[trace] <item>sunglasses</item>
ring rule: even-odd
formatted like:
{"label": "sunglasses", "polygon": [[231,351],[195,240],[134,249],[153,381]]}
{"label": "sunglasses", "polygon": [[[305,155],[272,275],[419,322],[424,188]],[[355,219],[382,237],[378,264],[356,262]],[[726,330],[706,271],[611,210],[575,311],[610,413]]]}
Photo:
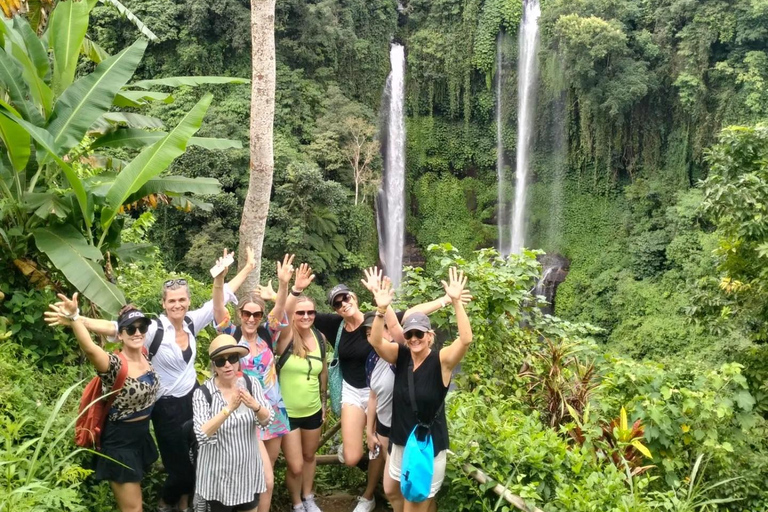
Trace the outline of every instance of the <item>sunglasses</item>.
{"label": "sunglasses", "polygon": [[187,280],[185,279],[172,279],[164,282],[164,287],[166,288],[170,288],[178,285],[179,286],[186,286],[187,284]]}
{"label": "sunglasses", "polygon": [[351,297],[350,294],[349,294],[344,293],[346,294],[344,294],[340,296],[340,300],[335,300],[333,303],[333,307],[334,309],[338,309],[342,307],[344,303],[348,303],[349,302]]}
{"label": "sunglasses", "polygon": [[404,338],[407,340],[414,338],[421,340],[424,336],[425,332],[417,330],[411,330],[404,333]]}
{"label": "sunglasses", "polygon": [[246,310],[241,310],[240,313],[243,319],[246,320],[252,317],[257,321],[263,318],[264,314],[262,311],[258,311],[254,312]]}
{"label": "sunglasses", "polygon": [[304,317],[305,316],[309,317],[313,317],[317,314],[315,310],[307,310],[305,311],[296,311],[295,314],[296,315],[300,317]]}
{"label": "sunglasses", "polygon": [[148,325],[145,323],[138,324],[132,324],[128,326],[123,329],[128,336],[133,336],[137,331],[142,334],[146,334],[148,330]]}
{"label": "sunglasses", "polygon": [[225,366],[227,362],[233,365],[239,361],[240,357],[236,354],[231,354],[227,356],[218,357],[213,360],[214,365],[219,368],[221,368]]}

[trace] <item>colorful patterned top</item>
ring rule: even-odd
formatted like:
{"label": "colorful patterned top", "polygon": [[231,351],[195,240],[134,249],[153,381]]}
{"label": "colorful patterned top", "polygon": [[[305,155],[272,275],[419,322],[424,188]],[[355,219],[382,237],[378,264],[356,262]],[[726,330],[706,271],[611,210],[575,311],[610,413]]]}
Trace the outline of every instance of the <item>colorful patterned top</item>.
{"label": "colorful patterned top", "polygon": [[[263,388],[265,397],[274,409],[274,418],[269,427],[263,430],[258,428],[258,435],[261,440],[267,440],[283,436],[290,431],[287,413],[278,382],[276,367],[277,358],[265,340],[257,335],[256,342],[252,345],[243,337],[239,340],[239,344],[249,348],[250,353],[240,360],[241,372],[257,379]],[[275,347],[281,329],[287,327],[288,323],[287,315],[284,315],[282,322],[277,322],[270,314],[269,321],[263,325],[269,329]],[[217,332],[233,335],[238,327],[229,320],[217,326]]]}

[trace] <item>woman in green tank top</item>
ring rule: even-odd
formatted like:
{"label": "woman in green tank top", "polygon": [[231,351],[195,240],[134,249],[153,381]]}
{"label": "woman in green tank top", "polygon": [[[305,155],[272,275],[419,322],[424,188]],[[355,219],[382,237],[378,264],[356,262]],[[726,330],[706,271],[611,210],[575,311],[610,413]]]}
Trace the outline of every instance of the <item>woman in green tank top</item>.
{"label": "woman in green tank top", "polygon": [[306,296],[300,296],[295,299],[295,311],[290,319],[291,328],[284,330],[278,344],[278,351],[281,355],[278,368],[281,391],[288,414],[291,431],[282,438],[282,448],[287,464],[286,481],[294,511],[321,512],[314,501],[313,489],[316,466],[315,457],[321,434],[321,428],[325,418],[325,398],[327,394],[327,364],[323,357],[325,340],[322,334],[313,327],[316,312],[314,301]]}

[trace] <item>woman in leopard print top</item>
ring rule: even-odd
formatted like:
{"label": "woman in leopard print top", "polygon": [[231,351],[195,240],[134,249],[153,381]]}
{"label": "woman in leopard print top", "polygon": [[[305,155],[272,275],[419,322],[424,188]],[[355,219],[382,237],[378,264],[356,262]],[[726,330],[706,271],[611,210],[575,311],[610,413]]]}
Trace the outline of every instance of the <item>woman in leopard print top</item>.
{"label": "woman in leopard print top", "polygon": [[[123,363],[128,365],[127,375],[123,386],[118,392],[110,410],[101,438],[101,454],[94,458],[96,480],[108,480],[114,493],[119,511],[142,511],[142,494],[140,485],[144,472],[159,456],[149,430],[149,418],[158,394],[159,380],[143,350],[144,340],[150,320],[133,306],[123,307],[118,318],[118,339],[123,344],[119,354],[109,354],[92,340],[77,312],[70,316],[53,304],[52,308],[57,314],[58,324],[71,326],[81,348],[95,368],[102,382],[103,393],[110,393]],[[77,293],[71,298],[77,304]],[[67,297],[59,296],[64,301]]]}

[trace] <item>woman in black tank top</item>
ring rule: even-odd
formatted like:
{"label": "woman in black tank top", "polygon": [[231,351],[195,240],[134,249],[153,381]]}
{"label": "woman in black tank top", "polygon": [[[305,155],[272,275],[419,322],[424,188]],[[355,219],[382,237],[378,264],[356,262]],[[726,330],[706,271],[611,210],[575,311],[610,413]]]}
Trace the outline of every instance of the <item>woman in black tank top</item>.
{"label": "woman in black tank top", "polygon": [[[381,358],[397,365],[393,395],[393,415],[390,436],[391,457],[389,471],[384,478],[384,488],[395,512],[416,512],[434,510],[434,496],[440,488],[445,472],[445,453],[449,445],[444,403],[453,370],[465,355],[472,340],[471,326],[462,301],[462,294],[468,280],[462,272],[452,267],[449,272],[449,282],[441,281],[454,306],[459,336],[452,344],[439,350],[433,349],[435,337],[428,317],[421,313],[414,313],[404,319],[403,328],[406,346],[386,342],[382,336],[384,323],[383,316],[392,299],[393,292],[388,277],[379,282],[372,291],[378,307],[372,328],[370,342]],[[418,423],[430,425],[435,455],[433,480],[429,498],[420,504],[404,500],[399,485],[403,448],[411,432]],[[409,387],[409,375],[412,371],[413,388],[418,414],[412,408]]]}

